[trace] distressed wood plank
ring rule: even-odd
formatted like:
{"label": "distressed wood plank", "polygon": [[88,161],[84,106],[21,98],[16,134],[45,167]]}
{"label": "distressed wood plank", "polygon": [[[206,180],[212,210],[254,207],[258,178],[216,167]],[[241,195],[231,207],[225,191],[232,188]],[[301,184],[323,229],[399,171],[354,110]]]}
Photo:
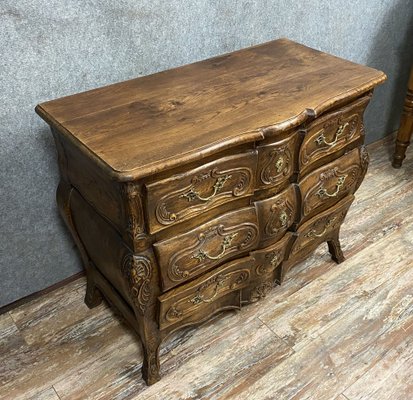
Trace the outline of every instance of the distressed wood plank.
{"label": "distressed wood plank", "polygon": [[[9,313],[0,315],[0,398],[8,398],[13,390],[14,389],[7,389],[8,383],[15,387],[17,386],[16,378],[22,366],[28,364],[28,360],[30,357],[30,349],[27,345],[14,322]],[[16,398],[28,397],[26,391],[22,391]]]}
{"label": "distressed wood plank", "polygon": [[[47,312],[41,312],[34,306],[35,323],[30,328],[30,344],[26,343],[21,334],[21,341],[7,352],[2,361],[3,370],[1,374],[4,378],[0,387],[0,398],[6,395],[10,398],[29,397],[49,388],[56,382],[70,376],[77,376],[71,384],[76,385],[79,378],[75,371],[82,370],[87,371],[99,358],[112,357],[126,347],[134,357],[139,359],[141,350],[139,344],[132,337],[131,333],[124,335],[129,330],[124,324],[120,322],[108,307],[100,307],[90,313],[84,313],[83,318],[78,318],[73,321],[66,321],[66,325],[55,327],[42,341],[42,334],[45,329],[42,318],[44,318],[46,326],[51,326]],[[54,315],[55,319],[64,318],[65,309],[61,307],[59,313]],[[84,293],[78,293],[79,298],[83,299]],[[29,313],[25,320],[30,321]],[[32,305],[28,305],[26,309],[30,309]],[[39,312],[43,317],[39,319]]]}
{"label": "distressed wood plank", "polygon": [[[380,400],[384,399],[388,400],[397,399],[409,399],[412,397],[413,389],[413,365],[411,357],[409,363],[399,370],[395,372],[396,373],[386,380],[385,385],[381,385],[380,388],[375,391],[369,399],[372,400]],[[412,346],[412,343],[409,344]]]}
{"label": "distressed wood plank", "polygon": [[148,400],[160,398],[181,399],[189,398],[206,399],[217,398],[231,388],[231,382],[242,382],[246,376],[261,376],[261,371],[289,356],[292,351],[264,325],[254,317],[246,316],[241,312],[222,315],[196,329],[176,334],[165,350],[162,365],[164,376],[161,381],[148,388],[139,377],[139,369],[136,365],[136,358],[130,358],[129,368],[119,369],[109,367],[109,360],[100,367],[84,374],[85,379],[81,385],[73,385],[76,375],[55,384],[56,389],[62,399],[82,399],[88,396],[95,399],[109,398],[114,399],[122,399],[128,396],[137,396],[132,398]]}
{"label": "distressed wood plank", "polygon": [[60,400],[59,396],[58,396],[53,387],[52,387],[34,395],[28,399],[26,400]]}
{"label": "distressed wood plank", "polygon": [[[351,400],[366,400],[370,399],[374,400],[387,399],[407,399],[413,395],[413,336],[407,335],[405,339],[398,345],[389,349],[378,362],[374,365],[359,379],[343,392]],[[387,318],[394,321],[405,318],[404,314],[408,311],[412,311],[413,296],[409,295],[400,301],[399,305],[395,309],[393,315],[389,315]]]}
{"label": "distressed wood plank", "polygon": [[64,287],[54,291],[47,295],[30,302],[14,310],[10,311],[11,316],[28,344],[41,343],[46,343],[63,327],[72,325],[81,320],[90,317],[90,311],[84,304],[83,299],[86,283],[86,278],[82,277]]}

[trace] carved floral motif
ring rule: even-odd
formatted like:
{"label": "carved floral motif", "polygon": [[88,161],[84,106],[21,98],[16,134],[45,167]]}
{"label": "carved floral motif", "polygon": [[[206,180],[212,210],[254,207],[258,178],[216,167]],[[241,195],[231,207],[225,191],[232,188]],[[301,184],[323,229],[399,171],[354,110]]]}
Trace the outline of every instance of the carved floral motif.
{"label": "carved floral motif", "polygon": [[261,299],[266,297],[266,296],[270,291],[274,285],[270,282],[262,282],[255,287],[254,287],[250,294],[250,298],[249,301],[251,302],[255,302]]}
{"label": "carved floral motif", "polygon": [[150,299],[151,291],[150,281],[152,276],[152,268],[150,260],[146,257],[138,255],[127,254],[124,258],[122,266],[122,273],[126,276],[129,286],[133,301],[136,307],[142,315],[145,313],[146,307]]}
{"label": "carved floral motif", "polygon": [[132,240],[135,246],[135,250],[145,250],[149,244],[149,239],[144,229],[144,221],[143,208],[139,185],[131,182],[125,184],[122,187],[127,199],[126,211],[127,215],[127,222],[126,231]]}

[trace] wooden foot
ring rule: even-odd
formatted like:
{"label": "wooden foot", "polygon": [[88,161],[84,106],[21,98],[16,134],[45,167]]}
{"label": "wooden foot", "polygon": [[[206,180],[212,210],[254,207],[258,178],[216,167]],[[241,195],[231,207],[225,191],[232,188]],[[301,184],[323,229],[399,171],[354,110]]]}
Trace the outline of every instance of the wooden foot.
{"label": "wooden foot", "polygon": [[101,293],[94,283],[94,280],[92,276],[88,272],[87,280],[86,293],[84,301],[86,305],[89,309],[92,309],[98,306],[102,303],[102,297]]}
{"label": "wooden foot", "polygon": [[143,347],[144,357],[142,368],[142,375],[147,385],[152,385],[160,380],[160,371],[159,350],[161,343],[161,339],[159,331],[154,322],[145,318],[140,322],[140,334]]}
{"label": "wooden foot", "polygon": [[345,258],[341,249],[340,240],[339,242],[338,235],[337,236],[331,240],[327,241],[329,251],[331,255],[333,260],[338,264],[339,264],[345,260]]}
{"label": "wooden foot", "polygon": [[159,346],[154,348],[150,347],[146,349],[144,345],[144,360],[142,368],[142,376],[145,381],[147,385],[152,385],[160,380],[160,371],[159,350]]}
{"label": "wooden foot", "polygon": [[410,143],[411,142],[402,142],[398,140],[396,140],[395,151],[393,157],[392,166],[397,169],[401,168],[403,161],[405,158],[406,151]]}
{"label": "wooden foot", "polygon": [[411,137],[413,133],[413,68],[412,68],[409,79],[407,93],[404,104],[403,111],[400,122],[400,127],[397,136],[395,148],[392,165],[395,168],[400,168],[404,159],[407,148],[409,146]]}

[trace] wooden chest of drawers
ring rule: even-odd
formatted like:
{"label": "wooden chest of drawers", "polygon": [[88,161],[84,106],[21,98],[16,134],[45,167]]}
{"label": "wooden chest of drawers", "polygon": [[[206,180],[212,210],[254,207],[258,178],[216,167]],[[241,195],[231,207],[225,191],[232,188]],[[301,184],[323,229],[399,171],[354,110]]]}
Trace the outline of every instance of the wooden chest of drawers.
{"label": "wooden chest of drawers", "polygon": [[236,308],[264,297],[275,283],[280,283],[289,269],[325,241],[336,263],[343,260],[339,242],[339,229],[367,170],[368,156],[362,144],[364,139],[363,114],[375,86],[385,80],[384,73],[313,50],[286,39],[282,39],[186,66],[41,104],[35,110],[52,128],[58,150],[61,179],[57,194],[59,208],[80,250],[88,277],[86,304],[90,307],[97,306],[103,296],[124,315],[140,337],[144,350],[143,376],[149,385],[159,380],[159,346],[170,333],[184,326],[197,323],[222,310]]}

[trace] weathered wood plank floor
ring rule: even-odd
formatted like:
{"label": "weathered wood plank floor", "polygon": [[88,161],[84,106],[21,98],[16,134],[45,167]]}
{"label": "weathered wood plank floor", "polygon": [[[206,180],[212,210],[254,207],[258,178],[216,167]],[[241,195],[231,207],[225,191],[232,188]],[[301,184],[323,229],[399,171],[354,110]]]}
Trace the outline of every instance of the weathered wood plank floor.
{"label": "weathered wood plank floor", "polygon": [[413,157],[411,153],[401,170],[392,169],[389,161],[393,137],[389,138],[370,147],[371,165],[342,230],[342,242],[347,260],[338,266],[331,261],[326,246],[320,247],[309,260],[299,265],[289,273],[283,286],[275,288],[261,303],[248,306],[239,312],[224,313],[197,328],[179,332],[163,346],[161,359],[163,379],[149,388],[144,385],[140,373],[142,355],[140,347],[130,330],[104,304],[90,312],[83,303],[85,280],[80,279],[62,288],[0,316],[0,399],[211,399],[336,399],[341,400],[380,399],[413,400]]}

